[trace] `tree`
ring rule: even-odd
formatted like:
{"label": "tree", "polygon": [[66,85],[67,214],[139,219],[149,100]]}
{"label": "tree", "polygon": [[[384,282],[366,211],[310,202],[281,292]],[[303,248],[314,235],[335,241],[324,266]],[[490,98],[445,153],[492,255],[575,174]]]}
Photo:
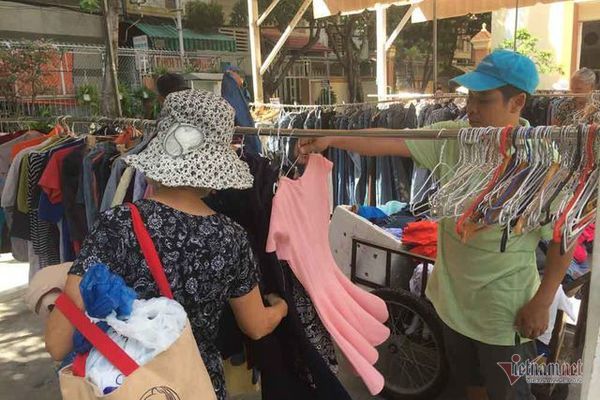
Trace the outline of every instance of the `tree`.
{"label": "tree", "polygon": [[230,25],[237,27],[248,27],[248,17],[247,0],[238,0],[234,5],[230,14]]}
{"label": "tree", "polygon": [[49,75],[48,67],[52,60],[58,54],[50,42],[42,40],[25,42],[17,47],[9,46],[0,46],[0,91],[18,112],[17,102],[21,97],[30,97],[32,101],[28,104],[35,105],[36,99],[38,95],[46,93],[49,89],[45,80]]}
{"label": "tree", "polygon": [[[432,38],[433,28],[432,20],[415,24],[408,23],[400,34],[396,42],[398,50],[396,58],[397,64],[404,64],[413,75],[408,78],[416,85],[417,78],[414,73],[418,64],[423,64],[423,72],[420,78],[421,86],[414,86],[414,90],[425,91],[433,76],[433,42]],[[471,37],[480,31],[483,23],[487,23],[487,26],[491,26],[491,13],[478,14],[438,20],[438,71],[452,69],[454,55],[457,48],[459,34]],[[407,10],[408,6],[390,7],[388,11],[388,32],[394,29]]]}
{"label": "tree", "polygon": [[328,18],[327,23],[325,28],[329,39],[329,45],[332,49],[339,63],[343,66],[348,85],[348,93],[350,102],[359,102],[364,101],[364,94],[362,89],[361,76],[361,66],[362,64],[361,55],[364,54],[363,48],[374,42],[375,30],[375,20],[372,12],[365,12],[361,14]]}
{"label": "tree", "polygon": [[[544,74],[556,72],[564,74],[562,67],[555,62],[553,54],[551,51],[543,50],[539,48],[539,39],[533,36],[528,30],[523,28],[524,29],[518,29],[516,37],[517,46],[516,51],[531,58],[537,66],[540,73]],[[500,44],[499,48],[506,49],[514,49],[514,38],[505,40]]]}
{"label": "tree", "polygon": [[[321,20],[315,20],[312,16],[312,10],[309,8],[303,17],[300,23],[307,25],[308,35],[306,44],[302,48],[292,51],[283,47],[280,51],[263,77],[263,84],[264,94],[266,98],[270,97],[280,87],[288,73],[295,63],[302,57],[308,53],[317,42],[320,36],[325,22]],[[268,26],[281,32],[285,30],[300,7],[302,0],[281,0],[265,21],[262,26]],[[230,21],[233,26],[244,27],[248,27],[248,13],[246,0],[238,0],[234,6],[230,15]],[[273,0],[258,0],[259,14],[263,13]],[[260,46],[263,50],[263,60],[268,54],[271,46],[263,39]]]}
{"label": "tree", "polygon": [[[120,0],[80,0],[80,8],[87,12],[95,12],[100,10],[105,20],[105,25],[110,26],[110,31],[105,31],[106,49],[106,54],[104,58],[104,71],[102,83],[102,89],[100,110],[103,115],[110,116],[114,116],[118,114],[117,110],[116,87],[113,76],[111,58],[107,55],[111,49],[115,57],[115,63],[118,63],[119,18]],[[106,12],[105,10],[103,2],[106,2]],[[117,64],[114,68],[118,68]]]}
{"label": "tree", "polygon": [[222,5],[219,4],[213,0],[209,3],[205,3],[199,0],[195,0],[186,4],[186,13],[184,23],[185,27],[201,32],[214,32],[220,27],[224,25],[224,14]]}

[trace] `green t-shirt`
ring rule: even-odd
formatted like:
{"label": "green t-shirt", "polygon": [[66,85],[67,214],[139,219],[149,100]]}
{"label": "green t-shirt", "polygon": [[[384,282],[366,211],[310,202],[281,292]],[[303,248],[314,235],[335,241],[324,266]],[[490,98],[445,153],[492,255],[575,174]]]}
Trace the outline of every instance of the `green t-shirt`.
{"label": "green t-shirt", "polygon": [[[464,244],[456,233],[454,219],[445,218],[439,222],[438,249],[436,264],[426,291],[427,296],[432,302],[439,316],[449,327],[465,336],[487,344],[511,346],[527,339],[518,338],[514,325],[516,315],[520,308],[534,296],[540,283],[539,275],[537,270],[535,251],[541,238],[549,239],[552,233],[545,229],[518,236],[512,236],[507,244],[505,253],[500,251],[502,232],[500,226],[490,226],[478,232]],[[411,140],[405,141],[415,162],[425,168],[433,170],[443,156],[443,162],[453,167],[458,161],[458,146],[456,140]],[[469,126],[467,121],[451,121],[432,125],[431,129],[457,129]],[[438,168],[441,177],[445,175],[445,168]],[[522,120],[522,125],[528,125],[527,121]]]}

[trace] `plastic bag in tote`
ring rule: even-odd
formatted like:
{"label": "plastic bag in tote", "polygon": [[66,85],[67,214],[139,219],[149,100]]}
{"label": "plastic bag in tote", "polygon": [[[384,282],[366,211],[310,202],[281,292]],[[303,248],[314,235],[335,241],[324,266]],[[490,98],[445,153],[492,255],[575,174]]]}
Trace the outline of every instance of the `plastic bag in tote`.
{"label": "plastic bag in tote", "polygon": [[[72,301],[69,297],[63,294],[56,300],[56,306],[98,351],[118,369],[124,376],[123,384],[108,395],[101,394],[97,387],[84,378],[72,375],[71,365],[63,368],[59,375],[61,392],[64,400],[153,400],[157,399],[176,400],[216,400],[216,395],[188,321],[180,337],[166,350],[144,365],[139,365],[85,315]],[[144,225],[138,210],[134,205],[129,205],[131,211],[134,230],[145,258],[162,296],[173,299],[170,286],[152,240]]]}

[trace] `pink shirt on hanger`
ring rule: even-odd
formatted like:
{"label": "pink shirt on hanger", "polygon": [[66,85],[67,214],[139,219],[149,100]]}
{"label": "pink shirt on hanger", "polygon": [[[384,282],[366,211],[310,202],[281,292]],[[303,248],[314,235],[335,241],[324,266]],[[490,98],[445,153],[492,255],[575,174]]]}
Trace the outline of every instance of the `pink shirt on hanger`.
{"label": "pink shirt on hanger", "polygon": [[388,318],[388,311],[384,301],[353,284],[343,273],[336,264],[329,246],[328,233],[330,216],[328,180],[332,169],[332,163],[320,155],[311,155],[303,176],[296,181],[283,176],[279,181],[277,193],[274,197],[267,248],[268,252],[276,252],[279,259],[288,261],[292,270],[309,294],[324,325],[360,377],[374,396],[384,388],[384,378],[373,366],[379,357],[375,347],[385,341],[390,335],[389,329],[383,324]]}

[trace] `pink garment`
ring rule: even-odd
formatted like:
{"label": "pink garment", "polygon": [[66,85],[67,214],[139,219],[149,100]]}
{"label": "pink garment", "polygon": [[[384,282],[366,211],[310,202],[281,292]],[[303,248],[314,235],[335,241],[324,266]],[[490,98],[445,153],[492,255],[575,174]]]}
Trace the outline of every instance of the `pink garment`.
{"label": "pink garment", "polygon": [[382,344],[390,335],[389,329],[383,324],[388,318],[388,311],[384,301],[354,285],[343,273],[336,264],[330,250],[328,238],[328,228],[330,215],[328,181],[332,168],[332,163],[319,155],[311,155],[305,173],[296,181],[282,176],[279,182],[279,187],[273,201],[270,229],[267,245],[267,252],[276,251],[279,259],[288,261],[293,272],[305,288],[313,302],[322,322],[353,367],[373,395],[378,394],[384,388],[384,378],[373,366],[378,358],[378,353],[374,346]]}

